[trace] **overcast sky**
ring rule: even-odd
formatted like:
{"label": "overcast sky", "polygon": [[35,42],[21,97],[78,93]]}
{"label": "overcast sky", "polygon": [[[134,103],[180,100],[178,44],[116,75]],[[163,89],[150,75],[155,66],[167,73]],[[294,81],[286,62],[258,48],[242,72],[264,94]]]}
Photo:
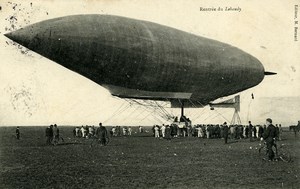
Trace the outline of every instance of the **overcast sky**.
{"label": "overcast sky", "polygon": [[[300,1],[282,1],[278,0],[268,1],[255,0],[251,1],[244,0],[218,1],[194,1],[190,0],[174,1],[143,0],[137,1],[74,1],[61,0],[37,1],[9,1],[0,0],[0,58],[0,125],[46,125],[54,123],[61,125],[97,125],[100,121],[107,125],[149,125],[165,123],[160,112],[154,109],[132,104],[124,100],[112,97],[107,90],[95,83],[33,52],[12,44],[3,34],[40,21],[63,16],[81,14],[105,14],[123,16],[131,18],[150,21],[175,28],[201,36],[224,42],[237,47],[254,56],[260,60],[267,71],[278,72],[276,76],[268,76],[257,86],[241,93],[242,106],[240,114],[244,123],[251,119],[255,124],[262,124],[267,117],[271,117],[278,123],[295,124],[300,117],[300,74],[300,43],[294,41],[294,5]],[[186,109],[186,115],[196,123],[220,123],[231,120],[233,109],[219,109],[212,111],[207,107],[203,109]],[[242,12],[222,11],[218,12],[200,11],[200,7],[227,7],[240,7]],[[180,109],[172,109],[165,107],[170,114],[179,115]],[[250,99],[253,92],[255,99]]]}

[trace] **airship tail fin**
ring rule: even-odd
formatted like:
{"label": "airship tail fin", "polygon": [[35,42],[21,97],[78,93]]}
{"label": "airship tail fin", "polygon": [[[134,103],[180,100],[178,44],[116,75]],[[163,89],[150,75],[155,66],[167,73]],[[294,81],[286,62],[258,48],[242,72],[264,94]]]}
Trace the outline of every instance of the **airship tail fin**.
{"label": "airship tail fin", "polygon": [[263,73],[265,74],[263,75],[276,75],[278,73],[273,72],[269,72],[267,71]]}

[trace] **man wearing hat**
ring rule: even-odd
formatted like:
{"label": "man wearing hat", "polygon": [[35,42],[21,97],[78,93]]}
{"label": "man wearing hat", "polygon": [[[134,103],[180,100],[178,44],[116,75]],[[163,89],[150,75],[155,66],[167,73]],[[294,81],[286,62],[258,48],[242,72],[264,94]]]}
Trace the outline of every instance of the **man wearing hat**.
{"label": "man wearing hat", "polygon": [[250,122],[252,121],[249,121],[249,133],[248,133],[250,140],[251,143],[252,141],[253,127],[252,123]]}
{"label": "man wearing hat", "polygon": [[228,135],[229,128],[226,122],[224,122],[223,127],[223,133],[225,141],[225,145],[226,143],[227,145]]}
{"label": "man wearing hat", "polygon": [[268,160],[271,161],[273,160],[275,155],[273,150],[272,148],[274,145],[274,140],[277,136],[276,135],[276,129],[274,125],[272,123],[272,119],[268,118],[267,120],[266,118],[266,126],[267,124],[266,132],[265,132],[263,137],[266,143],[267,147]]}
{"label": "man wearing hat", "polygon": [[100,146],[106,146],[109,141],[108,142],[109,138],[108,140],[108,134],[107,129],[101,124],[103,123],[99,123],[99,126],[96,131],[96,135],[98,136],[100,144],[102,145]]}
{"label": "man wearing hat", "polygon": [[19,126],[17,126],[16,131],[16,137],[19,141],[20,137],[20,131]]}

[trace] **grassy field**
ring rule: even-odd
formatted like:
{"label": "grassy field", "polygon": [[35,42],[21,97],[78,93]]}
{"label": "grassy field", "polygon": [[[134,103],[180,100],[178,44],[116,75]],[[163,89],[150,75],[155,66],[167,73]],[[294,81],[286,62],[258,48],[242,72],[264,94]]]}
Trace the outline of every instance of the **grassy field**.
{"label": "grassy field", "polygon": [[150,134],[135,134],[130,137],[118,137],[112,138],[108,146],[104,147],[97,145],[90,147],[91,139],[76,139],[72,137],[72,127],[59,127],[66,143],[55,146],[46,146],[44,134],[45,127],[21,127],[21,141],[14,137],[15,127],[0,127],[0,188],[110,188],[273,188],[300,188],[300,135],[296,139],[292,132],[283,132],[283,142],[293,155],[293,162],[289,163],[279,162],[266,162],[261,160],[257,150],[259,142],[249,142],[249,140],[230,141],[226,146],[223,140],[217,139],[179,138],[170,141],[152,138]]}

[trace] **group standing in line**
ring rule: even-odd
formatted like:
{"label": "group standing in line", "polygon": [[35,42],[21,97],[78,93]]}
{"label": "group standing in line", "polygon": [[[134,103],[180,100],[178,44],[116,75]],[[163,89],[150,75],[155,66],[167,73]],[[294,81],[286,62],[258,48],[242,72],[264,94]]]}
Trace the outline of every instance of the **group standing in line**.
{"label": "group standing in line", "polygon": [[[220,125],[219,124],[215,125],[211,124],[205,125],[204,124],[196,125],[181,126],[176,124],[166,125],[158,126],[160,125],[154,125],[152,128],[153,136],[156,138],[161,138],[159,137],[170,139],[168,138],[187,137],[192,136],[194,137],[212,139],[212,138],[217,139],[221,139],[221,138],[225,139],[225,143],[227,144],[228,138],[233,139],[248,139],[251,141],[262,138],[267,129],[267,125],[262,126],[262,125],[253,126],[250,120],[248,125],[230,125],[228,126],[226,122]],[[281,136],[282,130],[281,125],[276,124],[275,128],[277,135],[276,135],[278,140],[281,140]],[[170,134],[170,136],[167,135]]]}

